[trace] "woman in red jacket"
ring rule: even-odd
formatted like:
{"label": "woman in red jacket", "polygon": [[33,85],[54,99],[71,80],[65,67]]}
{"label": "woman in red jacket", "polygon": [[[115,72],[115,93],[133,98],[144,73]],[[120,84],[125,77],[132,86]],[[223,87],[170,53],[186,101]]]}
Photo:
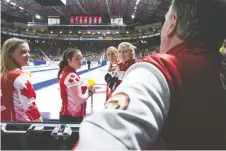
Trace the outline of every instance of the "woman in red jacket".
{"label": "woman in red jacket", "polygon": [[28,65],[30,56],[30,50],[29,46],[27,42],[21,39],[15,38],[10,38],[4,42],[2,49],[1,60],[1,121],[9,121],[32,122],[42,122],[42,118],[38,109],[35,102],[36,98],[36,94],[31,84],[29,75],[22,71],[22,67]]}
{"label": "woman in red jacket", "polygon": [[75,71],[77,70],[81,67],[82,63],[82,58],[83,58],[80,50],[71,48],[73,49],[68,49],[64,52],[62,61],[60,63],[60,69],[58,73],[58,77],[60,88],[60,92],[62,101],[62,105],[60,113],[60,121],[63,122],[81,122],[86,114],[86,102],[90,96],[92,96],[95,91],[96,90],[92,87],[83,86],[83,84],[77,72]]}

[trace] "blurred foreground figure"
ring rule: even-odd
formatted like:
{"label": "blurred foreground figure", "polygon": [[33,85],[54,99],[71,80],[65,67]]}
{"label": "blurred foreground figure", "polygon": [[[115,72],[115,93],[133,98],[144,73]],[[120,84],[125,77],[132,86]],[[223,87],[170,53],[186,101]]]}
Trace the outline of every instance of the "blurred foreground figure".
{"label": "blurred foreground figure", "polygon": [[[221,12],[225,8],[220,8],[222,5],[215,0],[173,0],[168,12],[165,17],[165,21],[161,33],[161,40],[160,53],[148,56],[143,60],[144,62],[133,64],[127,71],[122,82],[114,92],[105,105],[105,109],[101,113],[96,113],[84,119],[80,127],[80,139],[77,145],[77,149],[116,149],[145,150],[162,148],[169,149],[226,149],[226,73],[221,65],[222,55],[218,52],[219,48],[223,41],[225,26],[223,17],[225,13]],[[161,140],[162,144],[156,145]]]}

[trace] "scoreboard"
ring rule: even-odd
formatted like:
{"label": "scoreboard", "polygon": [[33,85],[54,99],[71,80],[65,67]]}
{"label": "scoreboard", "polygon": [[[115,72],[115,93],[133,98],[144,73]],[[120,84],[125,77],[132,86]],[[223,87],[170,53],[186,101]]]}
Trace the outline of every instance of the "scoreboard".
{"label": "scoreboard", "polygon": [[98,15],[100,16],[95,15],[97,16],[91,15],[71,15],[70,18],[70,24],[75,24],[79,25],[86,24],[91,24],[89,25],[94,24],[102,24],[102,16]]}
{"label": "scoreboard", "polygon": [[60,16],[48,16],[48,25],[59,25],[60,23]]}

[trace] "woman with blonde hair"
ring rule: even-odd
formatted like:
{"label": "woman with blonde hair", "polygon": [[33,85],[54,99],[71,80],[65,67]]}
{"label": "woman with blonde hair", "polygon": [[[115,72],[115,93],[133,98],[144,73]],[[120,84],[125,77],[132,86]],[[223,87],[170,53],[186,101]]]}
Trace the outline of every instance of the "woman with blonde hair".
{"label": "woman with blonde hair", "polygon": [[[108,70],[109,74],[110,73],[114,72],[117,68],[119,62],[118,55],[118,51],[116,47],[111,46],[107,48],[107,56],[108,60],[110,63]],[[106,93],[106,101],[107,101],[111,94],[111,90],[112,91],[110,87],[109,89],[109,85],[107,82]]]}
{"label": "woman with blonde hair", "polygon": [[107,48],[107,57],[110,63],[110,65],[108,71],[109,72],[113,72],[117,67],[118,62],[119,64],[118,56],[118,52],[117,48],[116,48],[112,46],[108,47],[110,48]]}
{"label": "woman with blonde hair", "polygon": [[118,45],[118,49],[120,62],[117,67],[115,71],[115,73],[117,76],[118,80],[116,85],[115,88],[116,89],[119,84],[120,84],[123,79],[125,73],[128,69],[131,66],[135,63],[136,63],[135,55],[135,51],[136,47],[130,43],[128,42],[123,42]]}
{"label": "woman with blonde hair", "polygon": [[2,47],[1,62],[1,95],[2,93],[1,100],[1,121],[10,121],[33,122],[42,122],[42,118],[38,109],[35,102],[36,98],[36,94],[31,85],[30,80],[30,76],[21,70],[23,66],[28,65],[29,61],[30,54],[30,50],[29,46],[27,42],[21,39],[15,38],[11,38],[6,40]]}

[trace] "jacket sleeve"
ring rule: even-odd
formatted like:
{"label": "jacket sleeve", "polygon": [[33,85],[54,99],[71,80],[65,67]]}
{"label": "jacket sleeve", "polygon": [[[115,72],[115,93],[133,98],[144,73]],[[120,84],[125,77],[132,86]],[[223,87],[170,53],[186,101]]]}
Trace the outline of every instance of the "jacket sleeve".
{"label": "jacket sleeve", "polygon": [[80,138],[76,148],[77,150],[84,149],[118,149],[125,150],[123,149],[138,150],[151,149],[152,145],[151,144],[155,142],[163,125],[165,119],[168,113],[169,108],[170,92],[169,87],[165,78],[161,72],[153,65],[149,63],[144,62],[142,63],[137,63],[130,67],[120,85],[109,99],[105,106],[105,110],[93,114],[84,119],[80,126],[80,133],[79,131]]}
{"label": "jacket sleeve", "polygon": [[69,88],[77,86],[81,86],[81,83],[79,78],[78,75],[77,75],[74,73],[69,73],[65,79],[64,84],[65,84],[67,88]]}
{"label": "jacket sleeve", "polygon": [[36,94],[30,82],[30,78],[28,74],[22,73],[15,79],[14,83],[14,87],[18,92],[18,94],[20,102],[20,108],[22,108],[25,112],[29,118],[31,120],[35,120],[40,118],[40,113],[37,107],[35,102],[36,98]]}

